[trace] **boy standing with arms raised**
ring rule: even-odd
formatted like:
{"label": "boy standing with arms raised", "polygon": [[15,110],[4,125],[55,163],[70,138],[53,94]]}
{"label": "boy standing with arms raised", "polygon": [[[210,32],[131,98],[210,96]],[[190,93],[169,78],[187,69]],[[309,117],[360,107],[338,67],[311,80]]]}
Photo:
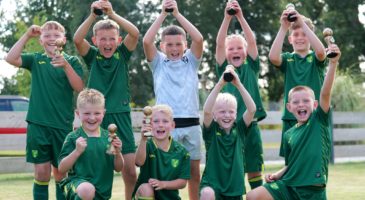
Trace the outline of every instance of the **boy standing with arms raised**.
{"label": "boy standing with arms raised", "polygon": [[288,99],[287,108],[297,119],[297,124],[284,133],[283,149],[285,160],[285,166],[277,172],[265,176],[266,184],[252,191],[247,194],[247,200],[307,199],[326,200],[326,186],[328,179],[328,165],[330,157],[331,147],[331,136],[329,132],[331,92],[336,73],[336,69],[341,53],[339,49],[336,45],[331,45],[329,50],[338,54],[335,58],[330,59],[329,64],[329,69],[325,78],[320,94],[320,101],[315,100],[315,95],[313,90],[306,86],[296,86],[290,90]]}
{"label": "boy standing with arms raised", "polygon": [[[176,124],[176,129],[171,133],[174,139],[182,144],[189,151],[191,160],[191,178],[188,182],[189,194],[190,200],[197,200],[198,196],[200,179],[201,139],[201,128],[199,123],[198,76],[197,74],[203,50],[203,38],[200,32],[179,12],[176,1],[172,0],[164,0],[161,13],[154,22],[147,32],[143,39],[143,43],[145,54],[152,70],[154,81],[154,89],[156,97],[156,104],[166,104],[173,108],[174,116],[174,120]],[[191,36],[192,42],[190,49],[187,49],[187,44],[185,31],[181,28],[177,26],[170,26],[164,29],[162,33],[160,47],[162,51],[158,51],[154,43],[155,38],[164,20],[168,14],[165,10],[172,9],[172,14],[180,24],[188,33]]]}
{"label": "boy standing with arms raised", "polygon": [[[319,100],[319,96],[324,77],[326,55],[324,46],[314,32],[314,26],[311,21],[311,20],[301,15],[295,10],[287,10],[289,9],[283,11],[280,19],[281,25],[278,33],[274,41],[270,50],[269,57],[270,62],[278,68],[284,73],[284,106],[288,101],[288,93],[294,86],[303,85],[310,87],[314,91],[316,100]],[[296,120],[293,114],[292,114],[285,108],[282,118],[283,123],[282,134],[282,140],[283,142],[283,133],[297,123]],[[285,36],[289,29],[289,34],[288,39],[294,50],[292,53],[286,52],[282,53],[282,48]],[[298,19],[292,23],[288,21],[288,15],[291,14]],[[281,141],[280,156],[283,156],[283,143]],[[309,50],[312,47],[314,51]]]}
{"label": "boy standing with arms raised", "polygon": [[[110,142],[109,132],[100,127],[105,113],[105,103],[104,96],[98,91],[94,89],[85,89],[79,93],[77,101],[77,108],[76,112],[83,126],[68,134],[63,145],[59,160],[59,169],[63,174],[68,172],[68,176],[61,183],[66,199],[72,200],[77,199],[87,200],[100,199],[110,199],[112,191],[114,171],[120,172],[123,167],[123,158],[121,152],[122,143],[118,137],[113,138]],[[108,149],[109,145],[113,145],[115,151],[112,155],[106,153]]]}
{"label": "boy standing with arms raised", "polygon": [[[30,103],[27,115],[27,137],[26,158],[27,162],[34,163],[34,170],[33,199],[40,200],[48,199],[48,186],[51,175],[51,166],[53,166],[53,173],[56,183],[56,195],[57,199],[64,199],[59,183],[65,175],[58,171],[58,156],[61,150],[63,142],[67,134],[72,131],[74,115],[73,108],[73,91],[81,91],[84,86],[83,82],[81,78],[83,73],[81,64],[77,57],[68,55],[63,52],[58,52],[57,41],[64,43],[66,42],[64,26],[54,21],[48,21],[41,27],[33,24],[28,30],[14,45],[10,50],[6,58],[7,62],[17,67],[25,68],[31,72],[32,80],[31,88]],[[44,47],[44,53],[21,53],[29,39],[34,38],[39,36],[39,43]]]}
{"label": "boy standing with arms raised", "polygon": [[219,93],[223,86],[227,83],[222,76],[208,97],[204,105],[203,136],[207,152],[206,155],[206,164],[202,178],[201,185],[201,200],[224,200],[228,199],[233,200],[240,200],[245,193],[244,172],[244,154],[242,150],[246,140],[247,134],[251,134],[248,130],[254,118],[256,109],[255,103],[248,92],[244,87],[234,69],[227,69],[225,72],[232,74],[233,78],[232,83],[240,93],[243,101],[247,108],[240,118],[237,117],[237,100],[232,94],[226,93]]}
{"label": "boy standing with arms raised", "polygon": [[[226,8],[224,14],[224,19],[218,32],[216,41],[217,43],[215,56],[217,63],[217,73],[218,77],[222,76],[228,64],[233,65],[235,70],[238,75],[241,82],[247,90],[255,102],[257,109],[255,116],[246,139],[243,151],[245,155],[245,170],[248,174],[248,180],[252,190],[253,189],[262,185],[262,172],[264,163],[263,158],[263,151],[261,135],[258,122],[266,117],[266,113],[263,106],[258,84],[258,78],[260,70],[260,66],[256,40],[253,32],[243,16],[242,10],[237,1],[230,1],[226,4]],[[223,89],[224,92],[228,92],[234,95],[238,102],[237,119],[241,118],[246,110],[246,108],[239,90],[232,83],[228,83]],[[246,39],[241,34],[227,35],[228,28],[233,16],[237,16],[236,17],[242,28]],[[230,9],[236,10],[236,15],[231,15],[227,14]]]}
{"label": "boy standing with arms raised", "polygon": [[[125,163],[122,173],[125,186],[125,199],[130,200],[136,180],[135,159],[135,143],[132,129],[130,111],[130,97],[128,69],[127,63],[131,56],[132,52],[136,47],[138,41],[139,33],[138,29],[131,23],[114,12],[109,1],[102,0],[93,2],[91,6],[91,13],[87,19],[83,22],[74,35],[74,42],[80,55],[82,56],[90,71],[88,87],[96,89],[104,94],[106,101],[106,113],[101,126],[105,128],[112,123],[116,124],[118,128],[117,135],[123,142],[122,152]],[[101,9],[110,19],[98,21],[94,26],[92,41],[95,46],[91,46],[89,42],[85,39],[87,33],[97,16],[93,12],[94,9]],[[124,40],[119,36],[119,26],[128,32]]]}

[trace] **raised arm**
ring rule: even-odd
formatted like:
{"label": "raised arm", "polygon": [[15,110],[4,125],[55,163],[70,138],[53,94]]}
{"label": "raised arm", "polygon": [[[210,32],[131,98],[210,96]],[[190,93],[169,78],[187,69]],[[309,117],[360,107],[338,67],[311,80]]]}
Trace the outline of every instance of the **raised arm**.
{"label": "raised arm", "polygon": [[338,63],[339,60],[341,56],[341,52],[337,45],[333,44],[329,46],[329,50],[338,54],[336,57],[329,59],[329,66],[328,71],[324,80],[320,95],[320,106],[324,112],[328,112],[328,111],[330,107],[331,96],[331,92],[333,85],[334,80],[335,78],[336,70]]}
{"label": "raised arm", "polygon": [[68,172],[76,162],[77,160],[80,156],[85,150],[87,146],[87,142],[85,138],[81,137],[80,137],[76,139],[76,148],[67,156],[62,159],[59,164],[58,168],[59,172],[64,173]]}
{"label": "raised arm", "polygon": [[118,172],[122,171],[124,164],[124,160],[121,153],[122,141],[117,137],[113,139],[112,144],[115,148],[116,155],[115,153],[114,158],[114,170]]}
{"label": "raised arm", "polygon": [[253,120],[256,110],[256,105],[251,96],[241,82],[237,74],[234,70],[229,68],[228,70],[233,74],[234,78],[232,81],[232,84],[236,86],[236,87],[239,91],[245,104],[247,109],[246,110],[243,114],[243,119],[247,127],[248,126],[249,126]]}
{"label": "raised arm", "polygon": [[170,5],[169,7],[174,9],[172,13],[173,15],[180,24],[187,32],[190,36],[192,40],[192,43],[190,48],[192,53],[194,54],[196,58],[200,59],[202,55],[203,51],[203,37],[202,35],[196,27],[192,24],[179,12],[176,1],[174,0],[166,0],[166,5],[169,3],[171,3],[171,7]]}
{"label": "raised arm", "polygon": [[96,18],[96,16],[93,12],[94,7],[96,7],[96,2],[93,2],[91,6],[91,12],[87,19],[82,23],[76,31],[73,38],[73,41],[75,45],[77,50],[81,56],[85,56],[88,52],[91,46],[90,44],[85,38],[88,32]]}
{"label": "raised arm", "polygon": [[[319,39],[315,33],[308,27],[306,23],[304,23],[303,16],[302,16],[298,13],[296,13],[298,17],[297,18],[298,23],[301,25],[303,31],[308,38],[309,42],[313,49],[315,53],[318,60],[323,61],[326,57],[326,53],[325,48],[323,44]],[[293,11],[296,12],[298,11]]]}
{"label": "raised arm", "polygon": [[217,35],[216,42],[216,48],[215,59],[219,66],[222,65],[225,60],[225,41],[227,36],[227,32],[229,27],[232,16],[227,13],[228,9],[230,9],[230,4],[231,3],[227,2],[226,7],[224,11],[224,18],[221,25]]}
{"label": "raised arm", "polygon": [[280,21],[281,25],[278,32],[270,49],[269,55],[269,59],[271,63],[278,67],[282,64],[282,60],[281,56],[282,50],[283,45],[286,34],[288,31],[290,26],[290,22],[287,19],[289,12],[290,11],[284,10],[280,18]]}
{"label": "raised arm", "polygon": [[8,53],[5,59],[8,63],[17,67],[20,67],[22,64],[21,54],[24,47],[29,39],[40,36],[41,32],[41,30],[40,26],[34,25],[32,25],[27,31],[13,46]]}
{"label": "raised arm", "polygon": [[255,60],[256,59],[258,55],[258,51],[256,43],[256,39],[254,34],[252,30],[249,25],[245,19],[241,8],[237,1],[232,1],[232,6],[237,12],[236,16],[238,21],[239,21],[240,25],[243,30],[245,38],[247,42],[247,53],[251,58]]}
{"label": "raised arm", "polygon": [[143,135],[147,132],[151,132],[152,130],[152,128],[150,124],[148,124],[142,123],[141,132],[141,136],[140,143],[138,146],[136,154],[135,163],[138,166],[143,166],[145,162],[146,158],[146,149],[147,137],[146,137]]}
{"label": "raised arm", "polygon": [[161,13],[153,23],[149,29],[147,31],[143,39],[143,46],[145,55],[147,59],[150,63],[155,56],[157,52],[157,49],[155,45],[155,38],[162,24],[166,17],[167,13],[162,9]]}
{"label": "raised arm", "polygon": [[139,32],[138,28],[129,21],[119,15],[115,13],[110,2],[108,1],[102,1],[101,0],[100,5],[103,9],[103,10],[107,16],[108,15],[110,19],[114,20],[116,23],[120,25],[121,29],[125,30],[128,33],[123,42],[129,51],[134,51],[137,45],[139,36]]}
{"label": "raised arm", "polygon": [[207,127],[209,127],[212,122],[213,118],[213,108],[217,97],[220,91],[226,83],[223,78],[223,75],[222,75],[217,84],[216,84],[211,92],[207,98],[203,108],[204,115],[203,124]]}

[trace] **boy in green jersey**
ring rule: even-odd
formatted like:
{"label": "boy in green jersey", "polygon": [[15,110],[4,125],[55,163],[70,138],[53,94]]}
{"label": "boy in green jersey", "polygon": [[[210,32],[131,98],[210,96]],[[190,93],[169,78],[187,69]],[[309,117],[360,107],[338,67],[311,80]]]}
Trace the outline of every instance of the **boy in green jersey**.
{"label": "boy in green jersey", "polygon": [[[66,43],[65,31],[64,27],[56,21],[49,21],[40,26],[36,25],[32,25],[27,31],[14,45],[10,50],[5,60],[14,66],[24,68],[30,71],[32,80],[31,86],[30,103],[26,119],[28,123],[27,130],[27,135],[26,158],[27,162],[34,163],[34,171],[33,198],[39,200],[48,199],[48,186],[51,175],[51,164],[53,167],[53,173],[56,183],[56,193],[57,199],[64,199],[63,195],[58,183],[65,176],[58,171],[58,164],[57,160],[64,140],[67,134],[72,131],[74,117],[73,106],[73,91],[80,92],[84,86],[82,79],[83,72],[81,63],[75,56],[71,56],[62,51],[62,44]],[[44,52],[30,53],[21,53],[29,39],[39,37],[39,43],[43,46]]]}
{"label": "boy in green jersey", "polygon": [[[68,176],[61,183],[66,198],[71,200],[76,199],[91,200],[95,199],[102,200],[110,199],[112,190],[114,170],[118,172],[122,170],[123,166],[123,158],[121,152],[122,143],[118,137],[111,139],[108,132],[100,127],[105,113],[105,102],[103,94],[96,90],[92,89],[84,89],[79,95],[77,101],[77,108],[76,113],[80,119],[82,126],[76,130],[68,134],[62,148],[59,159],[59,169],[63,174],[68,172]],[[113,145],[115,149],[115,154],[106,154],[109,145]]]}
{"label": "boy in green jersey", "polygon": [[[106,113],[101,126],[106,129],[109,124],[116,124],[118,128],[117,134],[123,142],[122,152],[125,161],[125,165],[122,172],[125,185],[125,199],[130,200],[137,177],[135,167],[135,144],[131,122],[130,108],[129,68],[127,63],[130,59],[132,52],[136,47],[138,41],[139,33],[138,29],[131,23],[124,18],[115,13],[110,2],[105,0],[92,2],[90,14],[86,20],[79,27],[74,36],[74,42],[78,51],[83,58],[87,66],[90,71],[88,83],[88,87],[96,89],[105,95],[106,103]],[[101,20],[96,23],[93,28],[93,34],[92,41],[95,46],[92,46],[85,38],[90,28],[97,17],[93,10],[100,9],[111,19]],[[119,33],[119,26],[128,33],[123,41]]]}
{"label": "boy in green jersey", "polygon": [[[140,167],[140,174],[135,189],[135,199],[177,200],[180,199],[178,191],[186,186],[188,178],[190,180],[190,156],[187,150],[179,143],[173,140],[170,134],[175,127],[175,123],[173,120],[173,112],[170,106],[160,104],[152,107],[151,123],[149,124],[144,123],[141,130],[141,140],[136,153],[136,165]],[[153,137],[149,139],[145,136],[145,132],[151,132]]]}
{"label": "boy in green jersey", "polygon": [[[237,1],[228,1],[224,13],[224,18],[218,33],[216,41],[217,43],[215,56],[217,63],[216,69],[218,77],[222,75],[228,64],[233,65],[235,70],[239,77],[241,82],[255,102],[257,110],[255,114],[254,120],[245,141],[244,149],[245,159],[244,163],[251,189],[261,186],[263,182],[261,173],[263,169],[263,149],[260,129],[258,125],[258,121],[262,120],[266,117],[266,113],[262,103],[258,84],[258,80],[260,69],[260,65],[258,52],[255,37],[253,32],[244,17],[240,6]],[[246,108],[239,91],[233,84],[229,83],[221,90],[232,94],[236,97],[238,103],[237,114],[237,119],[241,118]],[[240,34],[234,34],[227,36],[227,33],[230,22],[235,15],[244,33],[245,38]],[[227,11],[233,8],[237,13],[234,15],[229,15]]]}
{"label": "boy in green jersey", "polygon": [[245,140],[246,134],[248,134],[248,128],[251,124],[255,115],[256,107],[254,102],[250,95],[241,82],[236,72],[232,68],[228,68],[224,73],[230,73],[234,76],[232,83],[239,91],[247,109],[241,118],[237,118],[237,102],[235,97],[228,93],[219,93],[226,83],[222,76],[208,97],[204,105],[203,138],[205,142],[206,152],[206,165],[204,170],[200,187],[201,188],[200,195],[202,200],[211,199],[242,199],[242,195],[245,194],[244,179],[244,165],[243,167],[244,155],[242,150]]}
{"label": "boy in green jersey", "polygon": [[336,68],[341,53],[339,49],[336,45],[331,45],[329,48],[331,52],[339,53],[335,58],[330,59],[329,64],[329,69],[325,78],[320,94],[320,101],[315,100],[315,95],[312,89],[306,86],[297,86],[290,90],[287,108],[297,119],[297,124],[284,133],[284,145],[285,167],[273,174],[269,174],[265,176],[266,184],[252,191],[247,194],[247,199],[250,200],[256,199],[261,200],[276,200],[307,199],[326,200],[326,186],[328,178],[328,165],[330,157],[331,147],[331,141],[329,131],[329,116],[331,95],[331,91],[335,77]]}
{"label": "boy in green jersey", "polygon": [[[270,49],[269,58],[270,62],[284,73],[284,105],[288,104],[288,93],[294,86],[303,85],[310,87],[314,91],[316,100],[319,100],[319,96],[324,77],[326,55],[324,46],[314,32],[314,26],[311,20],[301,15],[296,10],[288,9],[283,11],[280,19],[281,25],[277,35]],[[282,118],[283,123],[282,134],[282,141],[284,133],[296,123],[295,117],[285,107]],[[289,29],[289,34],[288,39],[293,48],[294,52],[286,52],[282,53],[282,48],[286,33]],[[288,22],[288,14],[291,14],[298,19],[294,22]],[[283,156],[283,143],[281,141],[280,156]],[[314,51],[310,51],[312,46]]]}

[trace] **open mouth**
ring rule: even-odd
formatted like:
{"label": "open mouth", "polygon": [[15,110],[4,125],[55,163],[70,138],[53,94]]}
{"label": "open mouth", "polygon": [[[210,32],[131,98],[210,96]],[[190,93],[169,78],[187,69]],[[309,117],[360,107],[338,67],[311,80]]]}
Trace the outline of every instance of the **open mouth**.
{"label": "open mouth", "polygon": [[237,62],[241,60],[241,57],[239,56],[235,56],[231,59],[235,62]]}
{"label": "open mouth", "polygon": [[297,112],[299,116],[303,117],[307,115],[307,111],[303,109],[299,110],[297,111],[299,112]]}

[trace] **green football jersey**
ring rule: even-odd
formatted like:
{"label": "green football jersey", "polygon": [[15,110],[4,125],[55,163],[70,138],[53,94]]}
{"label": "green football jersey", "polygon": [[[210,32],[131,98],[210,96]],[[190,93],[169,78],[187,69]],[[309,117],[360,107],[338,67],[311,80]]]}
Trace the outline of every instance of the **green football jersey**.
{"label": "green football jersey", "polygon": [[[63,67],[55,67],[50,63],[52,59],[44,53],[27,53],[21,55],[22,63],[21,67],[31,71],[31,90],[29,107],[26,120],[35,124],[61,129],[66,130],[72,130],[74,117],[73,94],[73,89],[70,84]],[[81,78],[83,74],[82,66],[77,57],[68,55],[64,52],[63,55],[66,60]]]}
{"label": "green football jersey", "polygon": [[87,135],[81,127],[67,135],[60,154],[59,158],[59,162],[65,157],[72,153],[76,147],[76,142],[77,138],[82,137],[87,138],[87,146],[84,152],[82,153],[68,173],[68,177],[67,177],[61,182],[68,182],[74,179],[82,179],[87,181],[94,185],[96,190],[95,194],[97,199],[110,199],[111,195],[113,182],[114,172],[114,155],[107,154],[106,152],[109,144],[108,139],[108,131],[100,128],[100,137],[88,137]]}
{"label": "green football jersey", "polygon": [[88,83],[88,87],[96,89],[102,93],[103,93],[105,97],[106,113],[113,113],[126,112],[130,111],[130,97],[129,74],[129,68],[127,63],[131,56],[132,52],[129,51],[124,44],[120,44],[111,58],[106,58],[101,55],[99,51],[96,47],[92,46],[87,54],[83,58],[88,67],[89,71],[90,71]]}
{"label": "green football jersey", "polygon": [[319,100],[320,91],[324,80],[325,65],[325,61],[319,61],[316,57],[315,52],[312,52],[303,58],[299,55],[295,53],[290,53],[286,52],[281,55],[282,59],[282,63],[280,69],[284,74],[284,107],[285,109],[282,118],[284,120],[296,120],[294,116],[287,110],[286,105],[288,101],[288,94],[291,89],[296,86],[301,85],[308,86],[314,91],[316,100]]}
{"label": "green football jersey", "polygon": [[[255,61],[248,55],[247,58],[241,66],[235,69],[235,70],[239,77],[241,82],[249,93],[254,101],[256,105],[257,110],[255,114],[255,118],[259,121],[266,117],[266,112],[263,106],[258,84],[258,80],[260,68],[259,58],[257,57]],[[247,109],[244,103],[241,95],[238,89],[231,83],[227,83],[222,90],[222,92],[227,92],[232,94],[236,97],[238,105],[237,112],[237,119],[242,118],[243,114]],[[216,65],[216,72],[219,78],[225,70],[228,64],[226,59],[221,66]]]}
{"label": "green football jersey", "polygon": [[328,124],[329,120],[329,115],[323,111],[319,106],[312,114],[306,123],[300,126],[296,125],[287,131],[284,136],[284,153],[287,170],[282,179],[287,185],[295,187],[298,186],[304,186],[322,184],[326,184],[328,176],[328,167],[331,151],[331,141],[329,133],[329,128]]}
{"label": "green football jersey", "polygon": [[200,186],[202,188],[206,186],[212,187],[215,191],[216,195],[233,196],[240,196],[245,194],[244,173],[244,165],[243,167],[244,154],[241,147],[244,145],[245,135],[248,130],[243,120],[238,120],[236,124],[232,127],[230,134],[226,134],[214,120],[209,127],[203,126],[203,138],[205,142],[206,152],[206,165],[203,174]]}
{"label": "green football jersey", "polygon": [[[166,152],[158,148],[152,139],[148,139],[146,146],[146,159],[144,165],[140,167],[140,173],[136,184],[134,194],[139,186],[144,183],[148,183],[148,179],[152,178],[164,181],[174,180],[179,179],[190,179],[190,156],[188,152],[182,145],[170,138],[170,146],[168,151]],[[180,199],[178,190],[156,190],[155,193],[155,200],[178,200]]]}

